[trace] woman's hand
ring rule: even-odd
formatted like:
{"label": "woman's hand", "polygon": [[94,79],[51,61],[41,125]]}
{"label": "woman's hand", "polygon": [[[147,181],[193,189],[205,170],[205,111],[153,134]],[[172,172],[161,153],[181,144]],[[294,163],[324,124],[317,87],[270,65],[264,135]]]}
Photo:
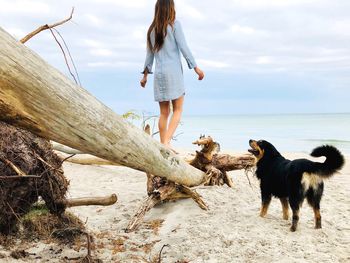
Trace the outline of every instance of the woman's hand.
{"label": "woman's hand", "polygon": [[140,84],[142,88],[145,88],[147,81],[147,75],[143,75],[145,76],[141,79]]}
{"label": "woman's hand", "polygon": [[198,76],[198,80],[203,80],[205,75],[204,76],[204,72],[198,67],[195,67],[194,69],[196,73]]}

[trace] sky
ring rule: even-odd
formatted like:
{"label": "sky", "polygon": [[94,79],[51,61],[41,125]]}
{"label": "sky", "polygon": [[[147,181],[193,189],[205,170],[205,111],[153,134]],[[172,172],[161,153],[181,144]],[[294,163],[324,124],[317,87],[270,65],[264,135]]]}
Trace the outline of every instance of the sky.
{"label": "sky", "polygon": [[[184,115],[312,113],[327,113],[350,112],[350,1],[342,0],[175,0],[177,18],[182,24],[188,44],[196,59],[198,66],[206,72],[206,78],[200,82],[196,79],[195,73],[184,64],[186,93]],[[147,29],[153,18],[155,0],[59,0],[0,0],[0,26],[15,37],[19,39],[43,24],[56,22],[67,17],[74,5],[75,9],[73,20],[57,28],[64,38],[69,47],[80,76],[82,86],[115,111],[121,114],[130,110],[149,113],[158,113],[158,105],[153,99],[153,83],[151,75],[146,89],[141,89],[139,85],[145,57]],[[56,68],[69,75],[61,52],[49,31],[44,31],[25,44],[32,49]]]}

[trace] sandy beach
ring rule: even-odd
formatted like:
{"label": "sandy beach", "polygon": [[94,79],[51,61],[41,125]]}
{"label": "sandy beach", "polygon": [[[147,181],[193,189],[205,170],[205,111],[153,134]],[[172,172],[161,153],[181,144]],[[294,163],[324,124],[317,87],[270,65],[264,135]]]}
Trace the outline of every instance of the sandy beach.
{"label": "sandy beach", "polygon": [[[313,211],[305,202],[302,208],[299,229],[294,234],[289,231],[290,221],[282,220],[282,213],[279,200],[273,200],[266,218],[259,218],[260,198],[258,182],[252,174],[248,174],[252,185],[251,187],[243,171],[230,172],[235,187],[199,187],[198,191],[210,208],[210,211],[203,211],[191,200],[184,200],[163,204],[151,210],[146,216],[144,223],[134,233],[126,234],[124,229],[146,196],[146,174],[125,167],[103,166],[86,166],[68,163],[64,165],[65,174],[70,181],[69,197],[95,196],[115,193],[119,196],[117,204],[109,207],[84,207],[68,209],[84,221],[88,230],[95,236],[95,249],[93,254],[105,262],[151,262],[152,258],[157,257],[161,249],[165,244],[162,254],[162,262],[278,262],[350,262],[350,226],[348,225],[350,216],[350,166],[348,162],[343,170],[325,183],[325,191],[321,207],[323,230],[314,230]],[[9,252],[0,247],[0,252],[4,257],[0,262],[67,262],[67,259],[86,255],[86,249],[53,244],[31,243],[22,248],[34,255],[24,260],[15,260],[9,256]],[[304,154],[295,153],[284,155],[290,158],[310,157]],[[350,157],[346,156],[347,162]]]}

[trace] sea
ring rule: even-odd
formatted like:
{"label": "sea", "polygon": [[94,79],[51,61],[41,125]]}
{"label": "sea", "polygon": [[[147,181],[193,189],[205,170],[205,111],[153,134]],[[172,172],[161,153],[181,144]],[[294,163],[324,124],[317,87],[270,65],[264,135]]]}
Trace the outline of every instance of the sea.
{"label": "sea", "polygon": [[[297,152],[310,153],[313,148],[322,145],[334,145],[345,154],[350,154],[350,113],[343,113],[339,114],[287,114],[265,115],[220,115],[198,116],[183,116],[183,117],[172,142],[173,147],[181,149],[195,150],[199,147],[191,144],[202,135],[210,136],[221,145],[221,151],[230,151],[245,152],[249,147],[248,143],[249,139],[253,139],[258,140],[263,139],[272,143],[281,152]],[[154,131],[157,131],[157,123],[154,119],[149,125],[154,126]]]}

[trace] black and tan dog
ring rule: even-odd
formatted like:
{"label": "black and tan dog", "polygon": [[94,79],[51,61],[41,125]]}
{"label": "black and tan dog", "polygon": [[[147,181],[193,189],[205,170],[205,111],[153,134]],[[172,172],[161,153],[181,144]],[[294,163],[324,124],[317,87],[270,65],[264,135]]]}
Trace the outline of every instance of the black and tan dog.
{"label": "black and tan dog", "polygon": [[264,217],[266,215],[272,196],[279,198],[281,202],[283,211],[283,218],[288,220],[288,202],[293,212],[291,231],[296,231],[299,218],[299,210],[306,196],[308,203],[313,207],[315,218],[315,228],[321,228],[321,224],[320,203],[324,187],[323,179],[328,178],[341,169],[344,164],[344,158],[337,148],[328,145],[318,147],[312,151],[311,156],[316,157],[326,156],[326,160],[323,163],[315,162],[305,159],[299,159],[291,161],[284,158],[271,143],[263,140],[258,141],[250,140],[249,142],[251,149],[248,150],[257,158],[257,166],[256,175],[260,181],[262,204],[260,216]]}

